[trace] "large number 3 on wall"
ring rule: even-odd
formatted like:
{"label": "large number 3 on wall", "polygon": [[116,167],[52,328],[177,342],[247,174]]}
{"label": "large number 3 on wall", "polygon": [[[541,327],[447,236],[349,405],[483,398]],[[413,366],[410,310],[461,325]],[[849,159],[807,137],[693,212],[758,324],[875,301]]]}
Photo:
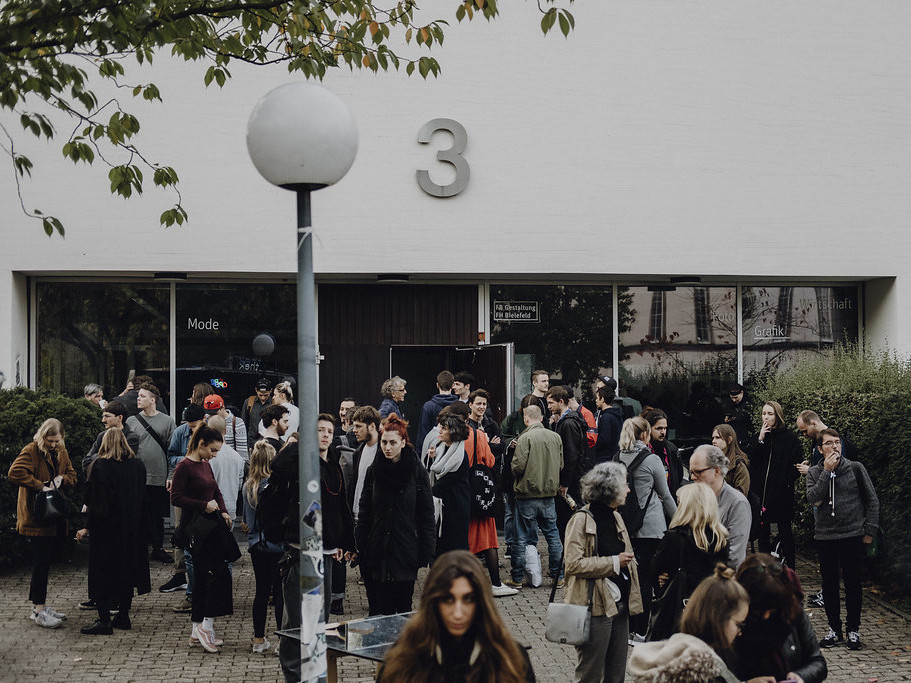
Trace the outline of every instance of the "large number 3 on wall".
{"label": "large number 3 on wall", "polygon": [[466,188],[470,175],[470,166],[463,156],[467,143],[467,132],[461,124],[451,119],[440,118],[429,121],[418,132],[418,142],[422,144],[428,144],[436,131],[446,131],[452,135],[453,145],[447,149],[438,151],[436,157],[440,161],[451,164],[456,172],[454,181],[446,185],[439,185],[433,182],[428,171],[422,169],[416,171],[416,179],[422,190],[431,196],[444,198],[456,196]]}

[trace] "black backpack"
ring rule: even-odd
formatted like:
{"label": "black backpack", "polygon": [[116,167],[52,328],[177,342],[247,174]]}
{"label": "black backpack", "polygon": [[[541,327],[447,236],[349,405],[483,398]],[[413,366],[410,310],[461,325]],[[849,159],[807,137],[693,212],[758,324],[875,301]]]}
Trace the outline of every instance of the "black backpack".
{"label": "black backpack", "polygon": [[283,543],[285,539],[285,527],[290,511],[293,495],[297,491],[292,491],[292,481],[280,481],[275,483],[270,479],[259,493],[255,514],[257,525],[267,541],[275,543]]}
{"label": "black backpack", "polygon": [[[637,455],[627,468],[627,483],[629,490],[625,504],[618,508],[630,536],[636,533],[642,528],[645,514],[655,492],[653,486],[644,506],[640,507],[638,495],[633,480],[633,473],[652,452],[644,447]],[[620,457],[618,452],[614,458],[614,462],[620,462]]]}
{"label": "black backpack", "polygon": [[474,443],[473,463],[469,472],[469,478],[471,498],[470,516],[476,518],[485,518],[493,516],[497,488],[494,470],[477,460],[477,450],[478,430],[471,428],[474,436]]}

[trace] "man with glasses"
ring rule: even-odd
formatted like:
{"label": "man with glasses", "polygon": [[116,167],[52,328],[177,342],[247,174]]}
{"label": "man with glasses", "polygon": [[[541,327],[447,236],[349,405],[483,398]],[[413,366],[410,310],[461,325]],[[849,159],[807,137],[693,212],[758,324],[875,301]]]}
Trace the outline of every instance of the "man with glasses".
{"label": "man with glasses", "polygon": [[713,445],[703,445],[696,448],[690,459],[690,477],[692,481],[707,484],[714,492],[718,499],[720,519],[729,532],[728,545],[732,565],[736,568],[745,558],[750,529],[752,522],[752,514],[748,501],[742,493],[725,482],[725,475],[728,469],[728,459],[720,449]]}
{"label": "man with glasses", "polygon": [[847,648],[857,651],[863,647],[859,635],[862,599],[861,586],[861,565],[866,547],[872,542],[879,525],[879,502],[874,488],[865,467],[860,463],[842,456],[842,441],[838,431],[826,428],[819,433],[823,460],[810,468],[807,474],[807,500],[817,511],[814,537],[816,541],[825,607],[830,632],[820,641],[820,647],[829,648],[844,642],[840,615],[839,572],[843,575],[846,608]]}

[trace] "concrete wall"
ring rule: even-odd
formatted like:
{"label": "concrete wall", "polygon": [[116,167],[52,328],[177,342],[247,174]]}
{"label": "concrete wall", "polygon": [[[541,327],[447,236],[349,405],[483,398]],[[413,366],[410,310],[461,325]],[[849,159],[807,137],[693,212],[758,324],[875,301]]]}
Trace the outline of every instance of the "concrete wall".
{"label": "concrete wall", "polygon": [[[325,81],[353,110],[362,137],[357,162],[343,182],[314,196],[317,271],[327,278],[386,271],[463,276],[530,274],[636,280],[678,274],[714,275],[729,282],[802,277],[824,280],[890,278],[866,290],[885,299],[867,303],[869,333],[905,351],[911,350],[911,319],[898,315],[898,302],[907,297],[911,160],[911,59],[906,48],[911,5],[895,0],[869,5],[844,2],[590,2],[573,5],[577,30],[568,38],[540,35],[534,3],[503,3],[502,18],[456,25],[449,2],[435,3],[452,23],[439,56],[445,72],[436,80],[338,70]],[[93,274],[171,270],[253,277],[294,271],[293,196],[262,181],[247,158],[243,137],[249,111],[266,91],[290,79],[284,69],[231,68],[234,77],[223,91],[201,85],[205,66],[172,62],[162,56],[151,69],[136,69],[136,82],[156,81],[165,104],[125,103],[144,124],[138,142],[151,158],[176,166],[190,224],[164,230],[156,217],[173,199],[149,185],[144,198],[129,201],[108,197],[106,169],[73,168],[59,157],[58,147],[21,138],[18,150],[34,156],[34,179],[23,186],[26,204],[60,216],[67,223],[67,237],[49,239],[22,215],[10,180],[0,184],[0,272]],[[447,182],[448,168],[434,161],[434,151],[449,146],[444,133],[429,146],[416,144],[417,131],[427,120],[451,117],[467,128],[471,181],[463,194],[443,201],[424,194],[415,183],[414,170],[427,167],[438,182]],[[0,278],[0,315],[19,307],[8,275]],[[14,352],[6,339],[0,342],[0,365]]]}

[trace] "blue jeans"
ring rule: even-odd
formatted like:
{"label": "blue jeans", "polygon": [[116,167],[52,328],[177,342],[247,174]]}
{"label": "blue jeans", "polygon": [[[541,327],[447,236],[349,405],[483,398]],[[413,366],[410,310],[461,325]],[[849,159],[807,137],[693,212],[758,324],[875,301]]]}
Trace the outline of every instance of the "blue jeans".
{"label": "blue jeans", "polygon": [[517,532],[517,543],[512,546],[511,554],[512,568],[512,581],[519,582],[524,579],[525,565],[525,545],[537,546],[538,538],[537,526],[541,529],[548,544],[550,573],[553,578],[561,575],[561,562],[563,549],[556,523],[556,512],[553,498],[543,498],[521,499],[517,498],[515,512]]}

